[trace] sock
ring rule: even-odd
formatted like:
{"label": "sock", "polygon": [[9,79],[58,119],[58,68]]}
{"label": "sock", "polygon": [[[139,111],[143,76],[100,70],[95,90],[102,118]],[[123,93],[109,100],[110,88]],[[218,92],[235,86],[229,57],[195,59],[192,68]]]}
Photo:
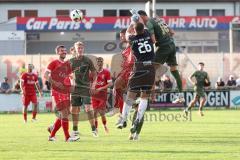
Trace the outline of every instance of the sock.
{"label": "sock", "polygon": [[128,115],[132,107],[134,101],[132,99],[128,99],[128,100],[125,101],[127,102],[124,102],[122,114],[123,121],[127,121]]}
{"label": "sock", "polygon": [[139,134],[140,134],[144,121],[144,115],[143,117],[140,121],[137,127],[137,129],[136,133]]}
{"label": "sock", "polygon": [[78,131],[78,126],[73,126],[73,131]]}
{"label": "sock", "polygon": [[174,70],[176,71],[171,71],[171,72],[175,79],[177,83],[177,85],[179,92],[182,92],[182,81],[179,73],[178,70]]}
{"label": "sock", "polygon": [[23,113],[24,120],[27,121],[27,113]]}
{"label": "sock", "polygon": [[120,113],[122,113],[123,105],[123,96],[122,89],[116,89],[115,93],[116,92],[115,98],[115,102],[114,106],[117,107],[119,107],[120,111]]}
{"label": "sock", "polygon": [[143,117],[146,110],[147,109],[148,101],[147,99],[142,99],[141,97],[138,109],[137,119],[139,120],[139,123]]}
{"label": "sock", "polygon": [[50,137],[54,137],[57,131],[60,129],[61,125],[61,120],[58,118],[57,118],[54,124],[53,129],[50,135]]}
{"label": "sock", "polygon": [[99,121],[95,120],[95,127],[98,128],[98,122]]}
{"label": "sock", "polygon": [[33,111],[32,114],[32,119],[35,119],[37,114],[37,112]]}
{"label": "sock", "polygon": [[92,131],[94,131],[96,130],[96,127],[93,125],[92,127],[91,125]]}
{"label": "sock", "polygon": [[65,141],[66,139],[67,141],[70,136],[68,129],[69,131],[69,122],[67,118],[63,118],[61,121],[62,126],[64,133],[65,137]]}
{"label": "sock", "polygon": [[132,125],[133,125],[135,120],[136,120],[138,111],[136,110],[135,110],[132,121]]}

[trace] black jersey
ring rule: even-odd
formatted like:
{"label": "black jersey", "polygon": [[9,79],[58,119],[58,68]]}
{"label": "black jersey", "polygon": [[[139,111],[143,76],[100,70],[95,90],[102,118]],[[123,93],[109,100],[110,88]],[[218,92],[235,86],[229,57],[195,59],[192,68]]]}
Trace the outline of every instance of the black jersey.
{"label": "black jersey", "polygon": [[153,61],[155,55],[154,53],[153,42],[152,42],[150,33],[146,30],[144,30],[144,33],[140,35],[133,35],[129,37],[130,42],[131,46],[131,48],[133,51],[134,56],[136,57],[136,61],[138,62],[149,61]]}

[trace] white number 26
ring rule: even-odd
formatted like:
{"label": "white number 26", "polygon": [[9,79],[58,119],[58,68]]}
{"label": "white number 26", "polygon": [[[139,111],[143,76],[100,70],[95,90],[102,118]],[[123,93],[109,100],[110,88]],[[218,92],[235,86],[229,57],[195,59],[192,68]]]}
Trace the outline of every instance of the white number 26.
{"label": "white number 26", "polygon": [[143,53],[151,52],[152,51],[152,47],[151,46],[148,42],[149,41],[143,41],[145,42],[141,43],[142,42],[138,43],[139,48],[138,46],[138,49],[140,54],[145,54]]}

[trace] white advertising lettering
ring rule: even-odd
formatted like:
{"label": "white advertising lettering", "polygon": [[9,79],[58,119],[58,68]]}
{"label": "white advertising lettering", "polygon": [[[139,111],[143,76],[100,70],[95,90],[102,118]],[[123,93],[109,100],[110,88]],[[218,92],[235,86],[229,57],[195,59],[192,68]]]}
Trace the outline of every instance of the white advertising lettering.
{"label": "white advertising lettering", "polygon": [[130,19],[129,18],[127,19],[117,19],[114,25],[114,29],[121,28],[127,28],[130,24]]}
{"label": "white advertising lettering", "polygon": [[43,30],[46,25],[47,25],[47,21],[35,21],[35,18],[31,18],[27,21],[26,26],[27,30]]}
{"label": "white advertising lettering", "polygon": [[186,27],[185,24],[185,19],[183,18],[170,18],[168,24],[171,28],[185,28]]}
{"label": "white advertising lettering", "polygon": [[34,18],[30,18],[27,22],[26,25],[26,29],[29,30],[42,30],[46,29],[46,26],[48,30],[54,30],[52,29],[61,30],[76,30],[80,29],[80,23],[78,23],[71,21],[59,21],[58,18],[51,18],[49,22],[47,21],[39,21]]}
{"label": "white advertising lettering", "polygon": [[189,26],[189,28],[216,28],[218,23],[217,19],[215,18],[193,18],[190,23]]}

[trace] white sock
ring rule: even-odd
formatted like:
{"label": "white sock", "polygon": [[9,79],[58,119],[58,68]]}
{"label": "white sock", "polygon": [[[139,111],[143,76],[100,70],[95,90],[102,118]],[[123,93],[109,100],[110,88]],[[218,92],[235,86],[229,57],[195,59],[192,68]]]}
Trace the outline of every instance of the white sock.
{"label": "white sock", "polygon": [[130,100],[127,100],[124,102],[122,114],[123,121],[127,121],[128,115],[131,109],[134,102],[132,99],[128,99]]}
{"label": "white sock", "polygon": [[147,109],[148,101],[147,99],[142,99],[141,97],[140,102],[138,108],[137,118],[139,121],[140,122],[143,117],[146,110]]}

